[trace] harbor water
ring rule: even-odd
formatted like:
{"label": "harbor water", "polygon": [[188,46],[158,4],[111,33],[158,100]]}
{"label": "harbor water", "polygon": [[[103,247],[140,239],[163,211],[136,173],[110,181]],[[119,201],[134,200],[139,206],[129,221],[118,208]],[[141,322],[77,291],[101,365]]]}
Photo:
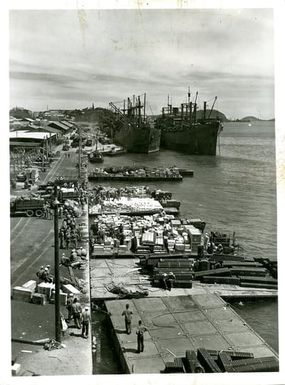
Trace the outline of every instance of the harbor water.
{"label": "harbor water", "polygon": [[[102,167],[134,165],[138,166],[159,167],[176,166],[180,168],[190,169],[194,170],[194,178],[184,177],[183,182],[154,182],[147,184],[152,188],[157,188],[173,192],[173,198],[181,201],[181,215],[185,217],[200,218],[207,223],[206,231],[219,231],[231,234],[235,231],[237,239],[240,244],[244,255],[248,256],[269,258],[273,260],[277,260],[277,226],[275,154],[275,139],[274,122],[264,122],[246,123],[225,123],[223,131],[218,140],[217,156],[194,156],[166,150],[150,154],[126,154],[116,157],[105,157]],[[246,303],[233,305],[236,310],[274,349],[278,350],[277,300],[276,302],[258,302],[253,305]],[[118,186],[121,182],[108,182],[100,184]],[[97,166],[89,164],[90,171]]]}

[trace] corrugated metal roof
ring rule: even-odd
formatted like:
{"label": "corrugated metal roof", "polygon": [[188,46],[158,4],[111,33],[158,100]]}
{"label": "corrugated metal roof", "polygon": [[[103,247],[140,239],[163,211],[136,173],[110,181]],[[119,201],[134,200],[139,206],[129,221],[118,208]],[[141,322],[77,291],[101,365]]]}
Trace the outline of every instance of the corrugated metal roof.
{"label": "corrugated metal roof", "polygon": [[70,128],[68,126],[60,122],[56,121],[52,121],[47,125],[50,126],[56,126],[60,128],[65,131],[66,131]]}
{"label": "corrugated metal roof", "polygon": [[74,124],[68,121],[64,120],[60,121],[66,125],[71,128],[74,127]]}
{"label": "corrugated metal roof", "polygon": [[46,132],[38,132],[20,131],[14,131],[10,132],[10,139],[35,139],[42,140],[46,138],[52,137],[56,135],[57,134],[44,131]]}

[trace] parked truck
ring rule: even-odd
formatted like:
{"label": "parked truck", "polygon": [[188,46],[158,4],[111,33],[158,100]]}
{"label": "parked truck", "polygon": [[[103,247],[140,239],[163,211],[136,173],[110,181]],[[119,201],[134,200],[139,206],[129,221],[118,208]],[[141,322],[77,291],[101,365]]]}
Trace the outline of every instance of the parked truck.
{"label": "parked truck", "polygon": [[37,217],[42,217],[44,213],[44,210],[45,200],[40,198],[16,198],[16,199],[10,202],[10,214],[14,215],[19,214],[24,214],[28,217],[36,216]]}

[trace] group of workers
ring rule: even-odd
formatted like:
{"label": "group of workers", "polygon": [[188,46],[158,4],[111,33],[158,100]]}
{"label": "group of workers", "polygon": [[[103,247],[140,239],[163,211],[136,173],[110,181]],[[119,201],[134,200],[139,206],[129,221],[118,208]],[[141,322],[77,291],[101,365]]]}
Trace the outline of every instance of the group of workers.
{"label": "group of workers", "polygon": [[43,218],[46,219],[52,220],[54,217],[54,211],[51,206],[49,202],[48,203],[47,200],[43,206]]}
{"label": "group of workers", "polygon": [[66,322],[69,323],[73,320],[74,320],[74,324],[77,329],[81,329],[81,336],[84,338],[88,338],[89,331],[89,327],[90,319],[91,319],[89,307],[86,306],[83,310],[81,305],[77,298],[71,293],[68,298],[66,307],[68,312],[68,316]]}
{"label": "group of workers", "polygon": [[[140,321],[139,319],[138,324],[136,331],[137,339],[137,353],[143,352],[144,350],[144,333],[148,330],[146,326],[143,325],[141,319]],[[129,304],[126,304],[126,309],[122,312],[122,316],[124,316],[126,332],[127,334],[131,334],[132,328],[132,318],[133,312],[129,309]]]}
{"label": "group of workers", "polygon": [[70,207],[64,209],[63,214],[64,219],[63,220],[59,232],[60,248],[63,249],[69,249],[70,246],[73,247],[77,248],[78,244],[79,241],[80,243],[81,237],[81,233],[79,228],[76,223],[74,210]]}
{"label": "group of workers", "polygon": [[173,284],[176,279],[176,278],[173,272],[168,272],[170,273],[163,273],[161,274],[159,279],[160,283],[160,285],[163,289],[171,291],[172,287],[173,289]]}
{"label": "group of workers", "polygon": [[72,249],[69,256],[64,253],[62,253],[61,260],[61,265],[66,266],[66,267],[70,266],[74,268],[78,267],[78,268],[82,267],[80,266],[85,263],[87,255],[87,251],[81,245],[81,247],[76,250],[77,249]]}
{"label": "group of workers", "polygon": [[125,237],[123,231],[123,225],[121,224],[116,228],[115,229],[112,225],[107,231],[105,231],[100,228],[99,229],[98,221],[96,221],[91,225],[90,230],[91,228],[91,234],[90,241],[91,253],[93,250],[94,244],[99,244],[104,243],[106,235],[107,236],[112,237],[114,240],[114,247],[116,250],[119,246],[124,244]]}
{"label": "group of workers", "polygon": [[50,273],[50,265],[45,265],[47,266],[41,266],[36,275],[38,278],[40,282],[51,283],[53,282],[53,278],[51,274]]}

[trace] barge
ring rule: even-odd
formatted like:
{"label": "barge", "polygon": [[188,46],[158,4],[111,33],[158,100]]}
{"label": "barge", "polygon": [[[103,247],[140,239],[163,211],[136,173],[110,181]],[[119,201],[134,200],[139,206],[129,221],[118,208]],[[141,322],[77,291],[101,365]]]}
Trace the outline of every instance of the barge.
{"label": "barge", "polygon": [[88,178],[89,180],[98,181],[106,181],[110,180],[119,181],[134,181],[138,182],[153,181],[182,181],[183,179],[182,175],[180,174],[179,169],[175,167],[150,169],[143,167],[138,168],[136,167],[128,167],[127,166],[123,167],[97,168],[93,172],[89,173]]}

